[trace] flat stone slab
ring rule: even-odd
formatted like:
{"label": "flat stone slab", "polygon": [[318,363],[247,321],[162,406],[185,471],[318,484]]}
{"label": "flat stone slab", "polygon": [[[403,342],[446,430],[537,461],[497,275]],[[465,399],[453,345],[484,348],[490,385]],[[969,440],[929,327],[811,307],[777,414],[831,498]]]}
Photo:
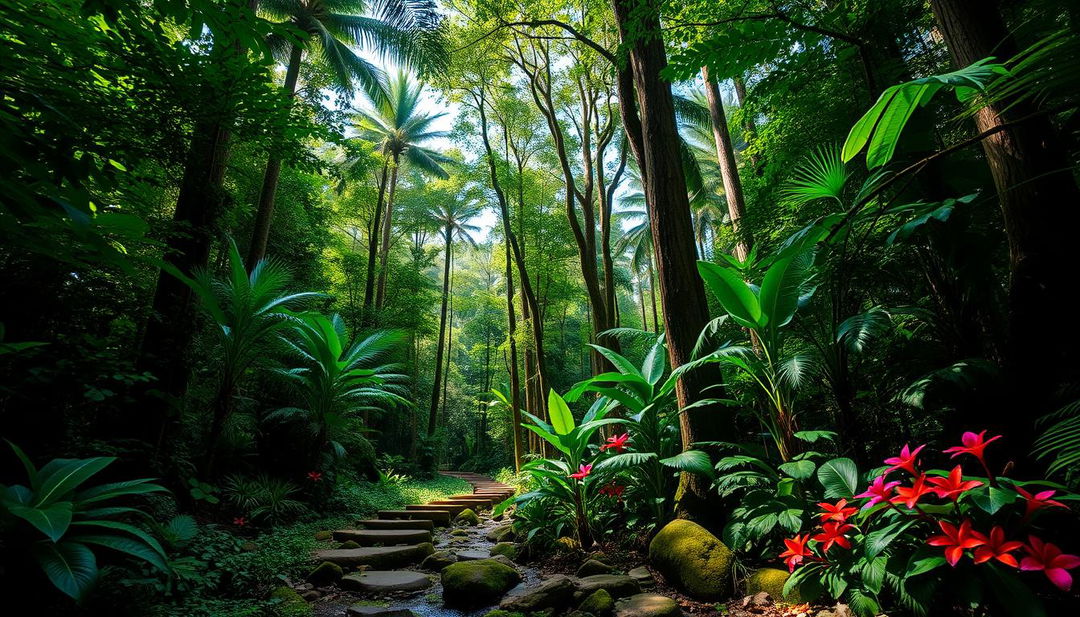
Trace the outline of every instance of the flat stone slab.
{"label": "flat stone slab", "polygon": [[414,544],[432,541],[432,532],[427,530],[405,529],[368,529],[356,530],[349,529],[345,530],[338,530],[333,532],[334,539],[342,542],[352,540],[363,546],[390,546],[402,544]]}
{"label": "flat stone slab", "polygon": [[474,500],[487,501],[490,503],[494,502],[492,498],[478,494],[464,494],[460,495],[454,495],[447,498],[450,500]]}
{"label": "flat stone slab", "polygon": [[685,614],[673,599],[655,593],[641,593],[616,601],[614,617],[681,617]]}
{"label": "flat stone slab", "polygon": [[448,512],[451,516],[455,516],[465,509],[468,506],[460,505],[440,505],[418,504],[405,505],[406,511],[417,511]]}
{"label": "flat stone slab", "polygon": [[449,525],[451,518],[449,511],[443,510],[380,510],[377,514],[378,518],[383,519],[420,519],[433,521],[434,524],[444,526]]}
{"label": "flat stone slab", "polygon": [[491,555],[489,551],[475,550],[469,550],[465,551],[460,551],[456,552],[459,561],[465,561],[485,559],[491,558]]}
{"label": "flat stone slab", "polygon": [[629,576],[612,574],[598,574],[590,576],[582,577],[577,580],[577,592],[574,599],[583,599],[598,589],[605,589],[614,599],[640,593],[640,587],[638,582]]}
{"label": "flat stone slab", "polygon": [[403,570],[391,571],[384,571],[370,570],[344,576],[340,583],[342,588],[358,591],[376,593],[383,593],[407,591],[418,591],[426,589],[434,583],[429,576],[423,573]]}
{"label": "flat stone slab", "polygon": [[314,556],[316,561],[328,561],[343,566],[351,566],[367,565],[377,568],[394,568],[407,566],[419,562],[434,551],[434,547],[429,542],[424,544],[388,547],[366,547],[351,549],[333,549],[317,551]]}
{"label": "flat stone slab", "polygon": [[386,608],[386,607],[357,604],[349,607],[346,613],[348,617],[417,617],[411,610],[403,608]]}
{"label": "flat stone slab", "polygon": [[396,530],[407,529],[413,529],[434,531],[434,524],[432,520],[412,519],[370,519],[357,521],[358,526],[368,529],[392,529]]}
{"label": "flat stone slab", "polygon": [[491,502],[487,499],[454,499],[450,500],[439,500],[430,502],[426,505],[439,506],[451,506],[469,508],[475,510],[487,509],[491,507]]}

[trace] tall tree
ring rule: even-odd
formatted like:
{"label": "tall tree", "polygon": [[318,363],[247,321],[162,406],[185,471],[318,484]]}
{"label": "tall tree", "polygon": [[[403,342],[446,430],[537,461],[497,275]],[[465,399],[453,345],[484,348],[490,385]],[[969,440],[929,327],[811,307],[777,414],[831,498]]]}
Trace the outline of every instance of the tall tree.
{"label": "tall tree", "polygon": [[707,67],[702,67],[702,75],[715,146],[716,156],[721,173],[730,221],[736,239],[735,256],[744,261],[749,253],[751,241],[747,231],[743,227],[741,222],[745,215],[745,201],[734,153],[734,149],[731,136],[718,86],[715,80],[711,79]]}

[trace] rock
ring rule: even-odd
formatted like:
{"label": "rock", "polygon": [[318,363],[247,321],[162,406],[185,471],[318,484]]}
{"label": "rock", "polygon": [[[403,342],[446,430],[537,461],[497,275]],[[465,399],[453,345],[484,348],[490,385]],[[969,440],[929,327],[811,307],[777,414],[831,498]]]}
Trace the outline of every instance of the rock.
{"label": "rock", "polygon": [[525,590],[521,593],[506,597],[500,604],[500,608],[509,611],[531,612],[549,608],[559,609],[569,605],[576,589],[573,579],[564,575],[555,575],[545,580],[538,586]]}
{"label": "rock", "polygon": [[565,536],[558,538],[555,542],[556,546],[559,550],[566,551],[574,551],[580,549],[580,543],[575,539]]}
{"label": "rock", "polygon": [[786,597],[783,593],[783,589],[789,577],[789,573],[783,570],[772,568],[763,568],[754,572],[746,581],[746,595],[754,595],[760,592],[767,592],[773,599],[791,603],[800,603],[803,601],[796,588]]}
{"label": "rock", "polygon": [[615,604],[614,617],[683,617],[683,612],[673,599],[655,593],[642,593],[619,600]]}
{"label": "rock", "polygon": [[360,548],[361,545],[357,542],[353,540],[349,540],[342,543],[338,548],[341,549],[351,549]]}
{"label": "rock", "polygon": [[308,602],[312,602],[316,601],[320,598],[322,594],[318,591],[314,590],[307,590],[300,593],[301,597]]}
{"label": "rock", "polygon": [[335,583],[341,579],[343,574],[343,569],[338,564],[327,561],[324,561],[310,572],[305,579],[314,586],[323,586]]}
{"label": "rock", "polygon": [[655,579],[646,566],[641,566],[632,569],[626,574],[637,581],[642,588],[650,587],[655,584]]}
{"label": "rock", "polygon": [[511,568],[518,569],[515,563],[504,555],[495,555],[491,557],[492,560],[503,564]]}
{"label": "rock", "polygon": [[456,554],[459,561],[467,561],[489,559],[493,556],[488,551],[476,550],[467,550],[465,551],[458,551]]}
{"label": "rock", "polygon": [[314,534],[315,540],[320,541],[326,541],[331,540],[333,537],[332,531],[324,530],[323,531],[319,531]]}
{"label": "rock", "polygon": [[479,518],[475,511],[469,508],[466,508],[457,515],[454,519],[456,523],[471,526],[475,526],[479,524]]}
{"label": "rock", "polygon": [[454,528],[450,533],[451,536],[465,537],[469,535],[468,530],[461,528]]}
{"label": "rock", "polygon": [[520,582],[521,576],[515,569],[490,559],[481,559],[470,561],[463,561],[449,565],[442,570],[441,577],[444,603],[449,606],[475,607],[489,605],[498,600],[504,594]]}
{"label": "rock", "polygon": [[654,537],[649,546],[649,555],[652,565],[664,575],[668,582],[698,599],[718,599],[732,593],[731,569],[734,555],[722,542],[711,533],[692,521],[678,519],[669,523]]}
{"label": "rock", "polygon": [[514,534],[511,523],[495,527],[486,534],[486,540],[496,543],[510,541],[514,538]]}
{"label": "rock", "polygon": [[356,567],[362,564],[376,568],[391,569],[415,564],[434,552],[434,546],[428,542],[412,546],[376,547],[365,547],[353,549],[335,549],[319,551],[315,554],[316,559],[334,562],[342,566]]}
{"label": "rock", "polygon": [[376,571],[372,570],[357,574],[346,575],[341,580],[341,586],[346,589],[358,591],[377,593],[383,593],[403,591],[418,591],[428,588],[433,584],[428,575],[419,572],[407,571]]}
{"label": "rock", "polygon": [[574,610],[567,613],[564,617],[597,617],[589,613],[584,611],[578,610]]}
{"label": "rock", "polygon": [[614,568],[596,559],[588,559],[578,568],[576,575],[579,577],[585,577],[600,574],[610,574],[614,572]]}
{"label": "rock", "polygon": [[293,587],[298,591],[305,591],[314,589],[316,586],[311,583],[304,583]]}
{"label": "rock", "polygon": [[275,614],[293,617],[308,615],[312,614],[312,610],[303,597],[290,587],[284,585],[276,588],[271,592],[270,597],[277,604]]}
{"label": "rock", "polygon": [[415,615],[411,610],[402,608],[391,608],[361,604],[357,604],[349,607],[346,613],[348,617],[415,617]]}
{"label": "rock", "polygon": [[577,582],[577,591],[574,599],[579,602],[599,589],[604,589],[615,599],[640,593],[640,588],[637,582],[627,575],[600,574],[579,578]]}
{"label": "rock", "polygon": [[814,617],[853,617],[853,614],[848,605],[842,603],[838,603],[831,609],[822,610],[816,613]]}
{"label": "rock", "polygon": [[598,589],[585,598],[578,607],[578,610],[599,617],[608,617],[612,612],[614,608],[614,600],[611,595],[604,589]]}
{"label": "rock", "polygon": [[508,542],[501,542],[494,545],[490,550],[491,555],[501,555],[506,557],[511,560],[514,560],[518,554],[518,548],[514,543]]}
{"label": "rock", "polygon": [[457,555],[450,551],[437,551],[426,557],[421,563],[419,567],[429,570],[440,571],[447,566],[458,561]]}

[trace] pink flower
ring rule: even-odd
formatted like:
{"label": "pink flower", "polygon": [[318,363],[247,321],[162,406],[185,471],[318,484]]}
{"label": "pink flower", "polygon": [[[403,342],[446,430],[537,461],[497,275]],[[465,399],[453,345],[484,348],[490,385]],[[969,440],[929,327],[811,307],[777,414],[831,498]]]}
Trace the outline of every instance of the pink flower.
{"label": "pink flower", "polygon": [[1024,547],[1029,556],[1024,557],[1020,564],[1020,569],[1026,571],[1035,571],[1042,570],[1050,581],[1056,586],[1064,591],[1070,591],[1072,583],[1072,576],[1066,571],[1080,566],[1080,556],[1065,554],[1054,544],[1046,543],[1034,536],[1029,536],[1029,545]]}
{"label": "pink flower", "polygon": [[897,469],[904,469],[913,475],[917,475],[916,462],[916,458],[918,454],[925,446],[925,444],[918,446],[913,452],[906,443],[903,447],[899,456],[885,459],[884,463],[892,466],[883,473],[887,474]]}
{"label": "pink flower", "polygon": [[582,480],[590,474],[593,466],[592,464],[583,464],[579,466],[579,472],[571,474],[568,476],[573,479]]}
{"label": "pink flower", "polygon": [[973,561],[978,564],[994,559],[1014,568],[1019,567],[1017,560],[1011,553],[1023,547],[1023,543],[1016,541],[1006,541],[1004,530],[999,526],[994,526],[991,530],[986,545],[976,548]]}
{"label": "pink flower", "polygon": [[914,509],[921,497],[933,490],[926,486],[926,478],[925,474],[920,474],[914,479],[912,487],[907,487],[901,486],[896,489],[897,494],[891,500],[892,503],[897,504],[902,503],[909,509]]}
{"label": "pink flower", "polygon": [[986,544],[987,539],[983,534],[973,531],[971,521],[966,519],[958,527],[946,521],[939,521],[939,525],[944,535],[935,536],[928,539],[927,543],[932,546],[938,546],[945,547],[945,556],[948,563],[955,567],[966,549],[972,549]]}
{"label": "pink flower", "polygon": [[976,457],[985,467],[984,452],[986,446],[990,443],[1002,437],[999,435],[994,436],[989,439],[983,439],[988,431],[985,430],[977,434],[973,432],[965,432],[962,436],[962,446],[951,447],[942,451],[945,453],[952,453],[952,458],[964,454],[970,454]]}
{"label": "pink flower", "polygon": [[310,471],[306,474],[308,479],[313,482],[320,482],[322,478],[322,473],[315,471]]}
{"label": "pink flower", "polygon": [[599,494],[605,496],[614,497],[620,500],[625,490],[625,486],[618,485],[613,482],[606,485],[600,489]]}
{"label": "pink flower", "polygon": [[878,477],[873,481],[865,492],[855,496],[855,498],[868,498],[867,503],[862,507],[865,509],[872,507],[877,504],[889,502],[893,495],[893,489],[901,484],[899,481],[885,482],[885,476],[883,475]]}
{"label": "pink flower", "polygon": [[608,438],[605,444],[600,446],[600,452],[610,449],[618,453],[622,453],[626,450],[629,437],[628,432],[621,435],[616,435]]}
{"label": "pink flower", "polygon": [[950,498],[955,502],[964,492],[983,485],[983,482],[972,480],[963,482],[961,466],[957,465],[946,478],[938,477],[933,477],[928,480],[933,486],[932,490],[939,497],[943,499]]}
{"label": "pink flower", "polygon": [[851,548],[850,540],[844,534],[848,531],[854,529],[854,525],[838,522],[825,522],[822,527],[822,533],[815,535],[812,539],[823,544],[822,550],[826,552],[835,544],[847,549]]}
{"label": "pink flower", "polygon": [[847,507],[847,499],[840,499],[835,505],[824,502],[816,504],[824,510],[819,515],[822,521],[834,521],[842,523],[848,518],[857,512],[856,507]]}
{"label": "pink flower", "polygon": [[1023,488],[1019,486],[1015,486],[1016,491],[1026,500],[1026,509],[1024,517],[1026,519],[1030,517],[1035,511],[1048,506],[1067,508],[1066,505],[1051,499],[1056,491],[1050,490],[1040,491],[1034,495]]}
{"label": "pink flower", "polygon": [[240,517],[234,517],[233,524],[240,527],[246,526],[248,520],[242,516]]}
{"label": "pink flower", "polygon": [[789,572],[793,572],[796,566],[800,564],[804,558],[812,556],[812,553],[807,549],[806,544],[810,540],[809,536],[796,535],[793,539],[786,538],[783,540],[787,550],[779,555],[789,567]]}

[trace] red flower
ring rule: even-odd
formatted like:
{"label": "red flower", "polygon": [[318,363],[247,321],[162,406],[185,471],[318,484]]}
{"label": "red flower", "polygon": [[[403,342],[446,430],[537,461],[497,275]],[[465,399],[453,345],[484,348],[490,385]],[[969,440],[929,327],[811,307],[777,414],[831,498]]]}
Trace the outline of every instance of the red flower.
{"label": "red flower", "polygon": [[626,450],[629,437],[628,432],[621,435],[616,435],[608,438],[605,444],[600,446],[600,452],[610,449],[618,453],[622,453]]}
{"label": "red flower", "polygon": [[819,515],[822,521],[834,521],[842,523],[848,518],[857,512],[856,507],[846,507],[848,503],[846,499],[840,499],[835,505],[823,502],[816,504],[824,510]]}
{"label": "red flower", "polygon": [[947,477],[933,477],[928,480],[934,487],[931,489],[939,497],[943,499],[950,498],[955,502],[962,493],[982,485],[982,482],[973,480],[969,481],[963,481],[962,476],[962,468],[958,464],[949,474]]}
{"label": "red flower", "polygon": [[599,494],[602,495],[621,499],[625,489],[625,486],[618,485],[613,482],[606,485],[600,489]]}
{"label": "red flower", "polygon": [[855,528],[852,525],[840,522],[825,522],[822,527],[822,533],[815,535],[812,539],[822,543],[824,552],[826,552],[835,544],[847,549],[851,548],[850,540],[843,534]]}
{"label": "red flower", "polygon": [[315,471],[309,471],[307,474],[308,479],[313,482],[320,482],[322,478],[322,473]]}
{"label": "red flower", "polygon": [[804,557],[812,556],[812,554],[806,547],[806,543],[810,540],[809,536],[796,535],[793,539],[784,538],[784,542],[787,550],[779,555],[789,567],[789,572],[793,572],[796,566],[802,562]]}
{"label": "red flower", "polygon": [[905,469],[913,475],[917,475],[916,464],[916,458],[918,454],[925,446],[925,444],[918,446],[913,452],[906,443],[903,447],[899,456],[886,459],[884,463],[892,466],[883,473],[887,474],[897,469]]}
{"label": "red flower", "polygon": [[863,505],[863,509],[867,509],[879,503],[884,503],[889,501],[893,495],[893,489],[901,484],[899,481],[885,482],[885,476],[883,475],[878,477],[873,481],[865,492],[855,496],[855,498],[868,498],[867,503]]}
{"label": "red flower", "polygon": [[983,440],[987,431],[985,430],[977,434],[973,432],[965,432],[962,436],[962,446],[949,447],[942,452],[947,453],[952,453],[952,458],[964,454],[970,454],[974,456],[985,466],[984,455],[985,447],[990,443],[1001,438],[1001,435],[994,436],[987,440]]}
{"label": "red flower", "polygon": [[234,517],[233,522],[234,525],[239,526],[241,527],[246,526],[247,522],[246,518],[241,516],[242,517]]}
{"label": "red flower", "polygon": [[987,543],[987,538],[982,534],[972,530],[970,520],[965,519],[958,528],[947,521],[939,521],[939,525],[944,535],[932,537],[927,541],[929,545],[945,547],[945,556],[947,561],[951,566],[955,566],[963,555],[964,550],[978,547]]}
{"label": "red flower", "polygon": [[1023,488],[1019,486],[1015,486],[1016,491],[1026,500],[1026,509],[1024,519],[1028,518],[1037,510],[1049,506],[1067,508],[1066,504],[1050,499],[1056,492],[1053,490],[1047,490],[1038,492],[1034,495]]}
{"label": "red flower", "polygon": [[1031,571],[1042,570],[1053,584],[1064,591],[1070,591],[1072,583],[1072,576],[1066,571],[1080,566],[1080,556],[1065,554],[1054,544],[1046,543],[1034,536],[1029,536],[1029,546],[1024,546],[1025,551],[1030,555],[1023,558],[1020,564],[1020,570]]}
{"label": "red flower", "polygon": [[994,526],[991,530],[986,544],[977,548],[974,554],[974,561],[978,564],[994,559],[1014,568],[1019,567],[1017,559],[1010,553],[1024,546],[1020,541],[1005,541],[1005,531],[999,526]]}
{"label": "red flower", "polygon": [[592,464],[583,464],[579,466],[579,472],[571,474],[568,476],[573,479],[582,480],[590,474],[593,466]]}
{"label": "red flower", "polygon": [[926,486],[926,477],[924,473],[915,478],[911,487],[907,487],[901,486],[896,489],[897,494],[891,500],[892,503],[896,504],[903,503],[908,509],[914,509],[917,503],[922,496],[932,491],[932,489]]}

